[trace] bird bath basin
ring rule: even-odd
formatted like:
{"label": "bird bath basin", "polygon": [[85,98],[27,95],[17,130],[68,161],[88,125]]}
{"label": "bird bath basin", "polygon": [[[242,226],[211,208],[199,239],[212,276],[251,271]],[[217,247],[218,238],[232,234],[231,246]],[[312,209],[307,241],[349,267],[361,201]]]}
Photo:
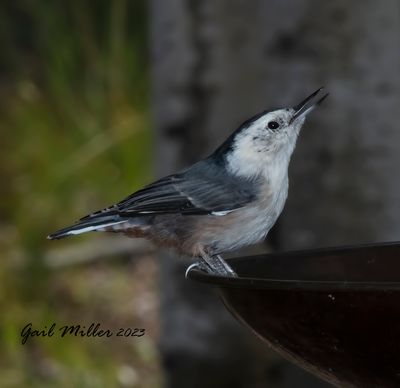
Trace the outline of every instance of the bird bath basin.
{"label": "bird bath basin", "polygon": [[225,278],[207,274],[196,268],[189,270],[188,278],[215,286],[218,290],[225,305],[232,314],[281,355],[307,370],[334,385],[342,387],[400,387],[400,242],[371,245],[262,255],[232,259],[228,262],[238,274],[239,278]]}

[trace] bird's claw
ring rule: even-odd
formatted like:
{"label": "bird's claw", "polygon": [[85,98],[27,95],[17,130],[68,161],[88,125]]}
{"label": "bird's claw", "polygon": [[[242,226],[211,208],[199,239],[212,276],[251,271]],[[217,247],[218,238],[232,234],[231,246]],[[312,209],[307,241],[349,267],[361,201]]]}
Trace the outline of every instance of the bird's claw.
{"label": "bird's claw", "polygon": [[201,260],[190,265],[187,269],[185,273],[185,278],[188,279],[188,274],[192,268],[197,268],[211,275],[217,276],[228,277],[238,277],[234,270],[230,267],[226,261],[219,256],[214,256],[212,257],[208,257],[208,261],[201,257]]}
{"label": "bird's claw", "polygon": [[187,268],[185,272],[185,278],[188,279],[188,274],[193,268],[197,268],[208,273],[210,272],[202,265],[204,264],[200,262],[196,262],[194,263],[193,263],[189,266]]}

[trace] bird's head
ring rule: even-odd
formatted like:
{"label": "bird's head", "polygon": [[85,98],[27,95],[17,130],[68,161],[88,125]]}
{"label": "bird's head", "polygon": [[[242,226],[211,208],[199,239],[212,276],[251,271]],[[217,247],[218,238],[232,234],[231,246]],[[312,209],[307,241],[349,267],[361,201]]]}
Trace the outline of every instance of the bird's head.
{"label": "bird's head", "polygon": [[297,137],[308,113],[309,113],[329,95],[322,92],[323,88],[320,88],[305,99],[299,104],[291,108],[286,108],[270,111],[265,111],[255,116],[243,123],[217,151],[220,155],[223,154],[228,166],[232,172],[250,176],[255,175],[265,167],[265,164],[288,162],[296,144]]}

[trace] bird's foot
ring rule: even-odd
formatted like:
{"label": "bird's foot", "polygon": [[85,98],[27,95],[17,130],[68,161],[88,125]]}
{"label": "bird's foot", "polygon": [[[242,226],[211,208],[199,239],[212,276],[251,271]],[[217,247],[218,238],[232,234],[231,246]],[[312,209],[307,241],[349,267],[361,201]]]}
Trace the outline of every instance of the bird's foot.
{"label": "bird's foot", "polygon": [[237,277],[237,275],[233,269],[229,265],[222,257],[218,255],[210,256],[206,254],[203,254],[200,259],[199,264],[199,268],[208,273],[212,275],[227,277]]}
{"label": "bird's foot", "polygon": [[230,277],[235,277],[239,276],[236,273],[223,258],[219,255],[210,256],[206,254],[203,254],[198,262],[191,264],[187,269],[185,273],[185,279],[192,268],[197,268],[211,275],[217,276]]}
{"label": "bird's foot", "polygon": [[203,261],[199,261],[194,263],[193,263],[186,269],[185,273],[185,277],[187,280],[188,276],[188,273],[194,268],[196,268],[207,273],[212,273],[212,269],[205,263]]}
{"label": "bird's foot", "polygon": [[216,266],[218,269],[218,273],[228,277],[238,277],[238,275],[236,273],[226,261],[219,255],[216,255],[211,258],[216,261]]}

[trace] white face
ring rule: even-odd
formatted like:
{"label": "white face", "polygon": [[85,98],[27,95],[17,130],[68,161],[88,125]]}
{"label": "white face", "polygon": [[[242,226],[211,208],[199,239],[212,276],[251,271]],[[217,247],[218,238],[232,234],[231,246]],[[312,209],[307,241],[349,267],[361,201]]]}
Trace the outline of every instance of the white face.
{"label": "white face", "polygon": [[291,122],[292,118],[295,112],[293,109],[281,109],[265,114],[252,123],[247,129],[243,131],[243,136],[247,137],[251,137],[251,141],[252,145],[257,152],[280,151],[278,150],[297,138],[305,117],[300,118]]}
{"label": "white face", "polygon": [[279,163],[284,165],[288,163],[295,146],[298,135],[305,119],[305,115],[292,121],[293,116],[295,112],[293,109],[279,109],[265,114],[254,121],[237,134],[234,140],[232,154],[227,157],[231,170],[242,175],[255,175],[259,173],[261,169],[265,168],[272,164]]}

